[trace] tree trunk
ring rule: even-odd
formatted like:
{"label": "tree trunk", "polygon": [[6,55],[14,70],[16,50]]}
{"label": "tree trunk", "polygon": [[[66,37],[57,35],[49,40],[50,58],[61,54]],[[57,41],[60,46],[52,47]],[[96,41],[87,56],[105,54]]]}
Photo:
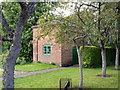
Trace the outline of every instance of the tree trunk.
{"label": "tree trunk", "polygon": [[117,45],[116,46],[116,52],[115,65],[115,69],[118,69],[119,65],[119,49]]}
{"label": "tree trunk", "polygon": [[18,22],[17,28],[16,26],[16,31],[15,31],[13,44],[11,45],[9,53],[6,58],[4,65],[3,81],[4,88],[14,88],[14,68],[16,61],[16,60],[18,57],[21,47],[21,42],[20,44],[21,39],[23,24],[25,23],[21,22],[21,19],[19,24]]}
{"label": "tree trunk", "polygon": [[21,44],[20,41],[21,43],[22,30],[24,26],[24,24],[30,16],[35,10],[37,5],[37,2],[31,2],[28,4],[25,3],[27,2],[19,2],[20,6],[21,6],[21,10],[18,20],[16,24],[16,27],[13,39],[13,43],[10,48],[9,53],[6,58],[4,65],[3,81],[3,88],[7,89],[10,88],[14,88],[14,67],[19,54],[21,48]]}
{"label": "tree trunk", "polygon": [[104,47],[101,47],[101,51],[102,61],[102,75],[105,76],[106,74],[106,52]]}
{"label": "tree trunk", "polygon": [[118,69],[119,65],[119,55],[120,41],[120,32],[119,34],[120,30],[120,1],[118,2],[117,3],[117,8],[116,6],[117,12],[117,30],[118,30],[116,44],[116,52],[115,65],[115,69]]}
{"label": "tree trunk", "polygon": [[[100,45],[101,49],[102,63],[102,75],[105,76],[106,74],[106,53],[105,49],[104,42],[101,38],[100,41]],[[101,14],[101,2],[99,2],[99,7],[98,8],[99,12],[98,10],[99,15],[98,20],[98,31],[99,31],[101,36],[103,37],[103,35],[101,31],[101,16],[100,18]]]}
{"label": "tree trunk", "polygon": [[17,48],[17,46],[13,47],[11,47],[11,49],[5,61],[4,67],[4,71],[3,82],[4,88],[14,88],[14,70],[15,62],[18,56],[18,54],[20,51],[20,43]]}
{"label": "tree trunk", "polygon": [[79,67],[80,73],[80,88],[83,88],[83,76],[82,63],[82,52],[80,51],[78,46],[76,45],[77,52],[78,56]]}

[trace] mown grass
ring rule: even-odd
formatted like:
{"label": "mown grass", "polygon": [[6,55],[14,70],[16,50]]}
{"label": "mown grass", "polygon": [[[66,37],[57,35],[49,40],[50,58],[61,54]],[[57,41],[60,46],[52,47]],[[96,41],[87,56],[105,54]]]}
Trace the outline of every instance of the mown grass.
{"label": "mown grass", "polygon": [[[71,78],[72,80],[72,85],[73,87],[78,86],[79,86],[79,69],[78,67],[74,67],[72,68],[68,68],[60,70],[54,71],[49,72],[47,73],[32,75],[27,77],[17,78],[15,80],[15,87],[18,88],[59,88],[59,80],[62,78]],[[101,74],[101,68],[91,69],[84,68],[84,86],[88,88],[117,88],[118,86],[118,71],[112,70],[111,71],[111,67],[109,68],[107,68],[107,73],[108,75],[112,75],[112,77],[105,77],[107,78],[98,77],[95,75]]]}
{"label": "mown grass", "polygon": [[0,77],[2,77],[3,72],[1,70],[0,73]]}
{"label": "mown grass", "polygon": [[[62,78],[71,78],[72,80],[72,87],[79,86],[79,68],[77,67],[71,67],[73,68],[68,68],[55,71],[53,71],[46,73],[33,75],[25,77],[17,78],[15,78],[15,88],[59,88],[59,80]],[[88,88],[118,88],[118,71],[114,70],[110,70],[114,67],[108,67],[107,69],[107,73],[108,75],[112,75],[112,77],[108,77],[104,78],[102,77],[98,77],[95,75],[101,74],[101,68],[97,68],[91,69],[85,68],[83,69],[84,75],[84,86]],[[0,83],[1,85],[1,81]]]}
{"label": "mown grass", "polygon": [[31,64],[20,65],[16,65],[15,68],[16,71],[22,71],[29,72],[41,70],[53,68],[60,67],[57,65],[53,65],[42,63],[29,63]]}

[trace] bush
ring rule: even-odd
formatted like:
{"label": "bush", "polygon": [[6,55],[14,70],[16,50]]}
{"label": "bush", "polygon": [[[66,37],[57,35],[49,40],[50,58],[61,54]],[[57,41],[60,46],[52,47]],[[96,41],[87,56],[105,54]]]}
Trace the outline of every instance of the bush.
{"label": "bush", "polygon": [[[94,68],[97,67],[101,67],[102,63],[101,51],[100,48],[98,48],[94,46],[85,46],[84,49],[84,51],[82,55],[83,63],[82,63],[84,68],[85,67],[92,68],[90,67]],[[107,66],[114,64],[115,54],[115,49],[113,48],[107,47],[106,50],[106,58]]]}
{"label": "bush", "polygon": [[[0,67],[2,67],[4,63],[6,57],[8,53],[8,51],[4,52],[0,55]],[[16,64],[26,64],[27,63],[24,57],[18,57],[17,61],[16,59]]]}
{"label": "bush", "polygon": [[24,57],[18,57],[17,61],[16,59],[16,64],[22,64],[20,65],[25,64],[27,63]]}
{"label": "bush", "polygon": [[107,62],[107,66],[114,65],[116,53],[116,49],[115,48],[111,48],[107,47],[106,50],[106,56]]}
{"label": "bush", "polygon": [[8,51],[4,52],[0,55],[0,66],[3,66],[4,62],[5,59],[8,53]]}
{"label": "bush", "polygon": [[23,32],[22,33],[22,39],[21,40],[22,48],[19,55],[19,58],[25,58],[23,59],[27,62],[32,62],[32,57],[30,56],[33,56],[33,51],[32,53],[33,49],[32,47],[33,47],[31,42],[32,40],[32,31],[33,30],[29,29]]}

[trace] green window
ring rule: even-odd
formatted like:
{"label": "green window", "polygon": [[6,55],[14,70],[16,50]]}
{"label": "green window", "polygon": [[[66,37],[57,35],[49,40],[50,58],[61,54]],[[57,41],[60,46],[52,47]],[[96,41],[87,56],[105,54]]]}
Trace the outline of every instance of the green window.
{"label": "green window", "polygon": [[50,55],[51,53],[51,45],[43,45],[43,55]]}

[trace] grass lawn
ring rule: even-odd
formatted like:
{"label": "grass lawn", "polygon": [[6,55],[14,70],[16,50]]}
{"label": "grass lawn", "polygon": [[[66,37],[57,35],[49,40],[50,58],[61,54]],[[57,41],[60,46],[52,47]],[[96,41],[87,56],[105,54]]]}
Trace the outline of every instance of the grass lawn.
{"label": "grass lawn", "polygon": [[0,77],[2,77],[3,72],[1,70],[0,73]]}
{"label": "grass lawn", "polygon": [[21,65],[17,65],[15,66],[15,70],[19,71],[23,71],[28,72],[41,70],[46,69],[55,68],[60,66],[56,65],[53,65],[41,63],[31,63],[29,64]]}
{"label": "grass lawn", "polygon": [[[46,73],[33,75],[25,77],[17,78],[15,80],[15,87],[18,88],[59,88],[59,80],[62,78],[71,78],[72,80],[72,86],[74,87],[80,85],[78,84],[79,82],[79,68],[77,67],[71,67],[73,68],[68,68],[55,71],[53,71]],[[83,69],[84,73],[84,86],[88,88],[118,88],[118,71],[114,70],[111,70],[112,67],[108,67],[110,68],[107,68],[107,73],[108,75],[112,75],[112,77],[108,77],[104,78],[100,77],[96,77],[96,75],[101,74],[101,68],[90,69],[86,68]],[[0,83],[1,85],[1,81]]]}
{"label": "grass lawn", "polygon": [[[73,87],[78,86],[79,86],[79,68],[77,67],[71,67],[73,68],[68,68],[55,71],[48,72],[46,73],[33,75],[25,77],[17,78],[15,80],[15,87],[18,88],[59,88],[59,80],[62,78],[71,78],[72,80],[72,85]],[[83,69],[84,73],[84,86],[88,88],[118,88],[118,71],[114,70],[110,70],[114,67],[108,67],[107,69],[107,73],[108,75],[112,75],[112,77],[105,77],[107,78],[100,77],[96,77],[96,75],[101,74],[101,68],[90,69],[86,68]],[[119,72],[120,74],[120,71]],[[0,83],[1,84],[1,81]],[[0,86],[1,88],[1,85]]]}

